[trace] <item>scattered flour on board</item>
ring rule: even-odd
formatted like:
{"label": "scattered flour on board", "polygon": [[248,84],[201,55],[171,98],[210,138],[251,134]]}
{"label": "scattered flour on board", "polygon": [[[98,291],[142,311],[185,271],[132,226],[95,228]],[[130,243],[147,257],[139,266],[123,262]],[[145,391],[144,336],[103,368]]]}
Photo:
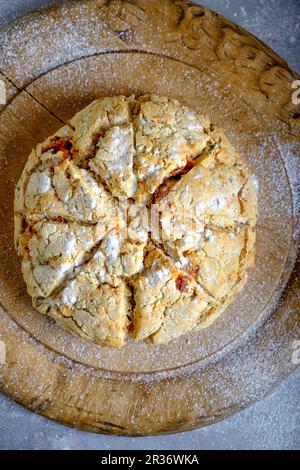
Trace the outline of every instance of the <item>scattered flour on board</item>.
{"label": "scattered flour on board", "polygon": [[[154,381],[174,375],[178,373],[165,370],[169,367],[188,364],[200,356],[204,357],[214,344],[220,343],[220,351],[215,353],[212,360],[216,361],[227,351],[228,353],[217,381],[215,376],[207,377],[208,387],[225,396],[227,383],[236,384],[236,391],[248,389],[248,394],[240,397],[241,406],[257,398],[263,388],[267,389],[273,384],[278,372],[274,363],[274,357],[281,359],[282,335],[286,335],[286,342],[293,341],[286,332],[283,325],[278,321],[278,339],[275,338],[263,357],[253,351],[252,342],[255,334],[253,330],[245,335],[238,351],[247,351],[242,357],[247,358],[241,366],[241,356],[229,346],[226,351],[226,341],[220,335],[220,329],[212,327],[209,332],[200,333],[201,343],[192,337],[173,342],[170,346],[160,347],[137,345],[134,352],[130,343],[123,351],[103,350],[71,336],[61,330],[49,319],[41,318],[36,322],[36,313],[26,312],[18,321],[42,342],[46,341],[45,326],[53,333],[50,347],[58,352],[57,356],[49,349],[47,353],[52,360],[66,364],[72,368],[77,368],[87,374],[94,373],[90,367],[83,364],[106,369],[108,378],[114,375],[121,365],[126,372],[137,367],[147,357],[146,364],[149,370],[162,369],[156,374],[146,374],[147,370],[140,369],[139,380]],[[277,137],[272,135],[273,148],[275,143],[275,152],[280,154],[285,166],[294,196],[293,214],[291,214],[291,206],[282,164],[275,155],[271,165],[265,157],[266,141],[260,140],[256,155],[250,156],[259,186],[259,195],[264,201],[263,211],[260,216],[266,227],[265,234],[258,243],[264,243],[271,232],[274,240],[284,244],[290,240],[284,240],[286,233],[286,215],[292,215],[299,221],[299,202],[296,197],[299,193],[299,176],[295,166],[294,149],[282,145]],[[53,47],[55,53],[51,56],[44,54],[41,65],[41,72],[46,71],[69,59],[99,52],[99,47],[91,46],[88,37],[94,34],[96,38],[101,27],[96,15],[85,22],[85,8],[81,6],[74,21],[80,21],[80,30],[66,18],[60,30],[54,27],[54,18],[45,22],[43,32],[53,44],[62,44],[63,48]],[[272,283],[274,279],[266,260],[262,260],[260,266],[264,271],[264,280],[259,287],[252,272],[249,276],[248,289],[242,299],[233,306],[225,319],[219,320],[224,323],[223,336],[234,339],[235,335],[242,335],[249,327],[247,319],[239,316],[240,303],[247,300],[249,311],[258,308],[260,300],[265,296],[264,291],[265,286]],[[18,22],[12,31],[13,41],[5,36],[0,48],[6,52],[0,62],[4,59],[4,65],[15,61],[15,55],[24,34],[24,27]],[[41,48],[40,30],[34,35],[30,33],[25,52],[34,57]],[[102,69],[102,81],[119,76],[112,56]],[[27,68],[21,60],[14,70],[17,83],[23,83],[31,72],[29,63]],[[79,62],[75,72],[77,77],[82,78],[82,88],[77,92],[84,97],[85,89],[89,89],[89,76]],[[161,73],[161,83],[165,86],[168,79],[165,69],[167,61],[158,59],[157,68]],[[74,78],[74,68],[70,67],[63,78],[66,91]],[[255,284],[258,299],[251,295],[251,288]],[[65,359],[64,355],[71,357],[82,363],[76,365],[71,360]],[[267,328],[271,329],[275,320],[271,319]],[[199,88],[205,83],[205,76],[199,82]],[[35,341],[24,334],[24,341]],[[249,347],[245,339],[253,338]],[[211,396],[203,397],[210,404]],[[283,258],[280,262],[282,267],[287,259]],[[172,358],[168,364],[165,359],[168,356]],[[135,62],[138,66],[139,59],[135,56]],[[28,23],[25,27],[32,33]],[[24,368],[28,358],[24,357]],[[91,20],[96,28],[91,28]],[[230,322],[230,318],[234,318],[235,323]],[[41,377],[46,372],[40,370]],[[252,318],[251,325],[257,320]],[[134,89],[134,77],[131,85]],[[42,392],[35,383],[38,392]],[[295,236],[295,231],[288,234]],[[212,96],[216,90],[211,89]],[[69,303],[75,299],[69,298]],[[230,400],[229,393],[226,398]]]}

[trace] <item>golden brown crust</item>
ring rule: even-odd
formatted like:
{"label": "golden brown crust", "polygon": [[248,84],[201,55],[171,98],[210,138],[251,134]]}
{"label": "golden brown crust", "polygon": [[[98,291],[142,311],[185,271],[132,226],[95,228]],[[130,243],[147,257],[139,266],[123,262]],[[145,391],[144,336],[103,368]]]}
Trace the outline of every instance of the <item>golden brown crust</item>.
{"label": "golden brown crust", "polygon": [[[122,96],[97,100],[80,112],[63,128],[32,151],[16,189],[15,204],[15,243],[22,260],[23,275],[34,304],[41,313],[50,315],[65,328],[84,338],[109,347],[122,347],[129,329],[134,339],[164,343],[188,332],[209,326],[221,313],[246,281],[246,269],[253,263],[256,215],[255,185],[244,163],[222,131],[214,128],[206,118],[173,100],[153,95],[146,95],[139,98]],[[153,212],[157,217],[153,222]]]}

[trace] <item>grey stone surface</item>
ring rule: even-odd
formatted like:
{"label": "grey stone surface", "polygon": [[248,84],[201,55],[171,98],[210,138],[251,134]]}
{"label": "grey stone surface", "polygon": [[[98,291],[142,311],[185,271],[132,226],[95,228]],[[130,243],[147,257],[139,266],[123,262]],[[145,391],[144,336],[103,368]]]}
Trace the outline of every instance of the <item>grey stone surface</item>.
{"label": "grey stone surface", "polygon": [[300,370],[290,377],[274,391],[271,395],[245,410],[217,424],[189,432],[177,434],[153,437],[127,438],[92,434],[65,427],[38,416],[20,407],[7,398],[2,396],[0,400],[0,449],[55,449],[132,450],[146,450],[155,449],[159,450],[220,449],[300,449],[300,409],[299,405],[300,383]]}
{"label": "grey stone surface", "polygon": [[[187,433],[145,438],[124,438],[91,434],[64,427],[25,410],[4,396],[0,394],[0,449],[121,449],[165,450],[204,449],[300,449],[300,369],[283,383],[269,396],[245,410],[217,424]],[[300,72],[300,0],[202,0],[200,3],[224,15],[247,29],[269,45],[287,60],[295,68]],[[53,2],[42,0],[0,0],[0,26],[33,9]]]}

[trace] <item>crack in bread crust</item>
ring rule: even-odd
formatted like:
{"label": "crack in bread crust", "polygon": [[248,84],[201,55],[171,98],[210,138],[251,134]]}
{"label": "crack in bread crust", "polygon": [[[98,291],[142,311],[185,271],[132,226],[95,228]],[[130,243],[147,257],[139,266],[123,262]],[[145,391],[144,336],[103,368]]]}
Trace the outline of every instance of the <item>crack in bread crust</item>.
{"label": "crack in bread crust", "polygon": [[[37,310],[52,317],[65,328],[83,338],[108,347],[122,347],[128,335],[137,340],[165,343],[181,335],[209,326],[222,312],[245,283],[247,268],[253,264],[257,205],[255,185],[241,157],[234,149],[223,132],[212,125],[207,118],[171,99],[154,95],[145,95],[139,98],[122,96],[97,100],[81,111],[65,126],[32,151],[16,189],[15,200],[15,245],[22,259],[22,272],[30,295]],[[149,226],[153,206],[157,215],[157,232]]]}

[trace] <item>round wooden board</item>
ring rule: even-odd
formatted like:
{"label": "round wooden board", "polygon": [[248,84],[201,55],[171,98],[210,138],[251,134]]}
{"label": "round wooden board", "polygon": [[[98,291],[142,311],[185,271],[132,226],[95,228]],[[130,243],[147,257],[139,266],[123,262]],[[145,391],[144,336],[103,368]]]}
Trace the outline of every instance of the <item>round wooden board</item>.
{"label": "round wooden board", "polygon": [[[298,210],[300,149],[300,108],[292,103],[292,82],[299,78],[280,57],[251,35],[222,17],[190,2],[165,0],[84,0],[64,2],[25,16],[0,31],[0,77],[6,84],[7,104],[0,109],[0,246],[2,258],[0,268],[0,339],[6,350],[6,361],[0,368],[0,389],[10,397],[30,409],[62,423],[91,431],[128,435],[145,435],[187,430],[217,421],[243,408],[263,396],[296,367],[292,358],[294,341],[300,339],[299,252],[299,214]],[[223,126],[259,181],[259,215],[257,233],[256,262],[244,291],[212,327],[200,333],[184,337],[164,346],[130,344],[118,351],[97,347],[69,335],[52,321],[33,310],[20,271],[20,262],[13,248],[13,208],[14,188],[32,147],[53,133],[77,111],[94,99],[103,96],[149,92],[171,96],[209,116],[213,123]]]}

